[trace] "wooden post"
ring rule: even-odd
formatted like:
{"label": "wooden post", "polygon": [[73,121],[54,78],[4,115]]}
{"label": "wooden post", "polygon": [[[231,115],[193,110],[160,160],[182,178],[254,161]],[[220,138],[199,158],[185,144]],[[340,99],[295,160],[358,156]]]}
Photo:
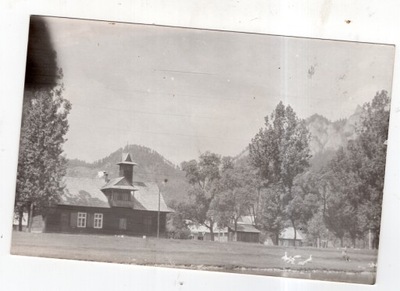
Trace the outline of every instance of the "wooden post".
{"label": "wooden post", "polygon": [[159,188],[158,199],[158,206],[157,221],[157,238],[159,238],[160,222],[160,203],[161,191]]}
{"label": "wooden post", "polygon": [[157,223],[157,238],[159,238],[160,226],[160,207],[161,191],[161,186],[164,186],[168,181],[168,179],[164,179],[162,184],[159,189],[158,202],[158,206]]}

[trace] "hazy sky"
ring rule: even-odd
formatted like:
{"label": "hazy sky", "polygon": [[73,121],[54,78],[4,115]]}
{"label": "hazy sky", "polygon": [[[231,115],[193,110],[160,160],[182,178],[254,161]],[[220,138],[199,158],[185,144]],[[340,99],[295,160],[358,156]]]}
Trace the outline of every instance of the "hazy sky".
{"label": "hazy sky", "polygon": [[176,164],[186,160],[197,158],[199,154],[208,150],[224,155],[236,155],[242,151],[264,123],[264,117],[270,114],[281,99],[286,104],[290,104],[302,119],[318,113],[333,121],[351,115],[357,106],[370,101],[378,90],[391,90],[394,47],[379,45],[250,34],[212,31],[65,19],[49,18],[48,22],[59,65],[64,72],[65,97],[72,102],[72,110],[69,117],[70,126],[64,150],[69,158],[78,158],[90,162],[104,157],[128,143],[143,145],[152,148]]}

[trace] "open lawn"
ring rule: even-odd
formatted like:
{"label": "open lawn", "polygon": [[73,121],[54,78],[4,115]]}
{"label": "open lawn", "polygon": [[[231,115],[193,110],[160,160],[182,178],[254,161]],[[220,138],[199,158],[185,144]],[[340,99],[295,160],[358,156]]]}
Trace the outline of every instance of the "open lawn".
{"label": "open lawn", "polygon": [[[378,251],[349,249],[347,252],[350,257],[350,262],[342,260],[341,250],[333,249],[301,248],[288,248],[237,242],[228,242],[224,243],[203,241],[129,237],[121,237],[97,235],[86,235],[14,232],[11,253],[17,255],[37,256],[67,259],[96,261],[116,263],[158,266],[229,272],[248,274],[267,275],[337,281],[371,284],[375,281],[375,268],[368,266],[372,262],[376,262]],[[281,258],[286,250],[289,256],[300,255],[295,264],[285,263]],[[312,261],[303,266],[296,263],[306,259],[312,254]]]}

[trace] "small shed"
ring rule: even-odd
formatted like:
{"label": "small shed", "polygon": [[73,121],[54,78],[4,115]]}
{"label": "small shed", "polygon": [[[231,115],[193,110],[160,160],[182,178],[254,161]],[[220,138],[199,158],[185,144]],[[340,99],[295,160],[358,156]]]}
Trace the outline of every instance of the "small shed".
{"label": "small shed", "polygon": [[[210,229],[203,225],[200,225],[192,224],[188,226],[191,233],[190,236],[191,239],[198,240],[211,241],[211,234]],[[220,228],[216,225],[213,229],[214,237],[214,241],[224,242],[228,241],[228,228]]]}
{"label": "small shed", "polygon": [[259,243],[260,237],[260,231],[253,225],[251,224],[239,223],[237,225],[237,231],[236,240],[235,237],[235,229],[234,225],[230,225],[228,228],[229,232],[229,240],[232,241],[251,242],[255,243]]}
{"label": "small shed", "polygon": [[279,245],[287,247],[292,246],[302,246],[303,244],[304,236],[302,232],[298,230],[296,230],[296,239],[294,229],[293,227],[286,227],[281,233],[279,237]]}

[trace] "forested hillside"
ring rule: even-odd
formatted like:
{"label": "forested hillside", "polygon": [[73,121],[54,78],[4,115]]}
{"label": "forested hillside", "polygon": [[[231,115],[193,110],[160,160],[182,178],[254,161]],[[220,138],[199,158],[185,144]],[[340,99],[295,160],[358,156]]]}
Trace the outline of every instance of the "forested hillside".
{"label": "forested hillside", "polygon": [[134,169],[134,179],[140,181],[153,181],[161,184],[164,179],[168,179],[166,185],[162,187],[165,199],[169,202],[173,200],[182,201],[186,199],[187,195],[187,189],[188,185],[185,179],[185,174],[175,165],[153,150],[144,146],[134,145],[129,145],[124,148],[120,148],[108,156],[93,163],[88,163],[80,160],[74,159],[68,161],[67,176],[84,177],[89,177],[93,178],[97,176],[99,171],[106,171],[110,178],[118,177],[119,166],[116,164],[121,161],[122,153],[130,152],[134,160],[138,164]]}

